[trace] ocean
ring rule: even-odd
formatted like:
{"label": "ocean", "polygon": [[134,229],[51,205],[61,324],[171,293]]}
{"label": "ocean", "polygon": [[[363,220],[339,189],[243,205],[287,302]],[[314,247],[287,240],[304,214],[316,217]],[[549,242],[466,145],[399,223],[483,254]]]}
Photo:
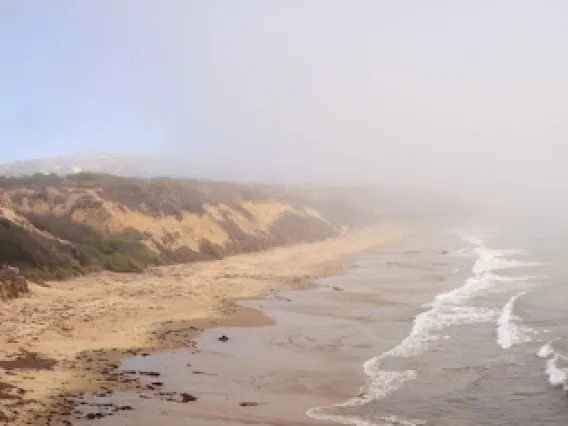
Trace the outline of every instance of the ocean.
{"label": "ocean", "polygon": [[[359,394],[331,406],[311,408],[306,414],[312,418],[339,424],[363,426],[386,425],[446,425],[450,426],[483,425],[568,425],[568,400],[564,391],[568,366],[568,268],[566,264],[568,240],[564,234],[518,223],[506,225],[487,233],[460,228],[444,231],[444,244],[453,248],[446,254],[450,267],[445,272],[452,275],[450,288],[431,296],[431,300],[418,306],[405,336],[393,346],[365,361],[362,367],[367,379]],[[386,318],[375,332],[378,338],[393,324]]]}

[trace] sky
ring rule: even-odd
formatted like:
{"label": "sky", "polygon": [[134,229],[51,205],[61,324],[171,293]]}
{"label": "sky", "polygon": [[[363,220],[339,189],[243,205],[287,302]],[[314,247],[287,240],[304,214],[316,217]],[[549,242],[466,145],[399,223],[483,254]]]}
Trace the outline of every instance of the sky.
{"label": "sky", "polygon": [[197,170],[210,170],[222,176],[287,181],[364,182],[481,185],[489,190],[510,185],[540,189],[567,180],[568,94],[568,3],[558,0],[535,1],[515,0],[409,0],[393,1],[369,0],[58,0],[3,0],[0,4],[0,141],[3,161],[94,152],[164,154]]}

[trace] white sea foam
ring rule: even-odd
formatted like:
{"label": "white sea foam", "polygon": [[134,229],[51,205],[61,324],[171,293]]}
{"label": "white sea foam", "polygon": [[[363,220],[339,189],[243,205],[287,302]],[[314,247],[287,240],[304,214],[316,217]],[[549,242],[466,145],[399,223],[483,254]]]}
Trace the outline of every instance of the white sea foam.
{"label": "white sea foam", "polygon": [[506,282],[515,283],[528,281],[540,279],[544,279],[546,277],[533,275],[525,276],[513,276],[515,277],[501,275],[488,272],[489,273],[485,274],[490,276],[492,280],[502,282]]}
{"label": "white sea foam", "polygon": [[552,347],[552,341],[544,345],[540,348],[537,354],[538,357],[543,358],[548,358],[554,355],[554,351]]}
{"label": "white sea foam", "polygon": [[378,369],[378,364],[381,359],[392,357],[409,357],[418,355],[425,352],[428,348],[429,343],[438,340],[435,333],[442,330],[447,327],[457,325],[488,322],[495,318],[496,312],[491,309],[477,307],[459,306],[447,306],[439,301],[433,303],[433,306],[428,310],[418,315],[415,320],[410,334],[398,345],[383,354],[368,361],[364,365],[366,372],[371,371],[367,369],[369,361],[376,365],[374,370]]}
{"label": "white sea foam", "polygon": [[[397,372],[381,370],[381,361],[388,358],[416,356],[428,350],[430,344],[443,337],[439,332],[447,327],[465,324],[489,322],[495,319],[498,312],[494,309],[464,306],[469,300],[494,288],[498,283],[527,280],[531,277],[524,277],[512,279],[494,274],[495,271],[511,268],[538,265],[534,262],[525,262],[509,259],[504,256],[522,254],[520,250],[495,250],[487,248],[481,239],[462,234],[463,239],[475,246],[470,253],[477,257],[472,268],[473,275],[465,281],[463,285],[451,291],[437,295],[432,302],[424,305],[425,311],[416,316],[409,335],[396,346],[380,355],[366,361],[362,367],[369,378],[360,395],[333,407],[346,407],[364,404],[372,400],[381,399],[395,392],[407,382],[416,378],[416,372],[412,370]],[[308,410],[307,415],[315,419],[359,426],[389,424],[412,425],[423,423],[403,423],[399,422],[383,423],[370,422],[357,416],[325,414],[327,406]],[[503,322],[508,324],[503,326],[502,341],[505,346],[512,345],[516,338],[511,324],[513,300]]]}
{"label": "white sea foam", "polygon": [[558,347],[554,344],[559,340],[558,338],[547,343],[540,348],[537,354],[538,357],[547,359],[545,371],[548,377],[548,381],[551,385],[556,387],[563,386],[564,390],[568,390],[568,359],[565,352],[563,344]]}
{"label": "white sea foam", "polygon": [[427,424],[426,420],[416,419],[408,419],[393,415],[378,417],[379,418],[368,419],[364,416],[325,414],[310,416],[323,421],[332,422],[345,425],[364,426],[419,426]]}
{"label": "white sea foam", "polygon": [[511,297],[502,310],[497,323],[497,342],[500,347],[504,349],[508,349],[517,344],[530,341],[529,333],[533,331],[524,325],[519,317],[514,315],[514,305],[518,298],[526,292],[522,292]]}
{"label": "white sea foam", "polygon": [[475,236],[473,236],[460,230],[455,231],[455,233],[459,235],[460,235],[460,237],[468,243],[474,246],[480,246],[484,245],[484,241],[480,238]]}
{"label": "white sea foam", "polygon": [[500,251],[502,256],[512,256],[525,255],[525,256],[529,254],[528,252],[522,249],[500,249],[499,251]]}
{"label": "white sea foam", "polygon": [[567,377],[567,372],[563,369],[558,368],[557,363],[559,359],[559,355],[557,355],[547,361],[546,372],[548,376],[548,380],[551,385],[556,386],[565,385]]}
{"label": "white sea foam", "polygon": [[548,378],[548,382],[554,387],[558,387],[562,386],[564,390],[568,390],[568,369],[567,360],[560,354],[555,352],[554,343],[557,339],[549,342],[542,346],[537,353],[537,356],[541,358],[547,359],[546,364],[545,372]]}
{"label": "white sea foam", "polygon": [[[368,366],[369,370],[365,369],[368,376],[373,377],[373,381],[369,380],[366,385],[362,387],[360,395],[352,398],[335,406],[349,407],[361,405],[370,401],[384,398],[390,394],[396,391],[406,382],[416,378],[416,372],[412,370],[408,370],[399,372],[395,372],[380,370],[374,372],[370,369],[373,368]],[[370,361],[369,359],[365,365]]]}
{"label": "white sea foam", "polygon": [[477,253],[478,259],[475,263],[472,269],[475,275],[479,275],[489,271],[499,270],[529,266],[538,266],[543,264],[539,262],[525,261],[505,258],[509,255],[507,250],[498,250],[488,249],[486,246],[482,245],[474,248],[474,253]]}
{"label": "white sea foam", "polygon": [[386,422],[384,426],[394,426],[398,425],[403,426],[415,426],[424,425],[428,422],[418,419],[405,419],[398,416],[391,415],[380,418],[381,421]]}

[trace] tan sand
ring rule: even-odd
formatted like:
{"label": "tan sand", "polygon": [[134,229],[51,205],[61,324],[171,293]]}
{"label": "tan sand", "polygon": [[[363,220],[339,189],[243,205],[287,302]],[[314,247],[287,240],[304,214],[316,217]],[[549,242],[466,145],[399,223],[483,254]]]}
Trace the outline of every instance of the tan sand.
{"label": "tan sand", "polygon": [[[92,355],[94,351],[106,352],[116,350],[116,360],[131,349],[146,350],[184,346],[189,325],[193,326],[262,324],[271,322],[263,314],[251,309],[237,309],[230,300],[257,297],[271,291],[309,286],[312,278],[337,272],[348,255],[370,249],[405,236],[409,229],[399,224],[391,223],[317,243],[283,247],[265,252],[235,256],[221,261],[157,268],[142,274],[127,275],[106,273],[53,284],[49,287],[32,286],[32,296],[4,303],[1,313],[0,360],[11,360],[20,352],[21,363],[0,365],[0,407],[5,415],[14,419],[10,424],[41,424],[34,413],[43,412],[65,391],[73,392],[99,388],[103,382],[99,371],[115,360],[111,358],[98,359]],[[21,350],[40,354],[40,356],[21,354]],[[41,359],[56,360],[55,366]]]}

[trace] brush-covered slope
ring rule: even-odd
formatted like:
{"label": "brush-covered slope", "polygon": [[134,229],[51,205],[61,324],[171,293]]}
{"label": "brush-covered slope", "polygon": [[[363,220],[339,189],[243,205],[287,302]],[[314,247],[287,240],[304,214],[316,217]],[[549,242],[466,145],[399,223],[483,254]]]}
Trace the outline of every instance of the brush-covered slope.
{"label": "brush-covered slope", "polygon": [[53,175],[38,175],[16,178],[0,178],[0,204],[2,211],[0,234],[0,262],[21,267],[29,276],[38,275],[48,278],[61,278],[101,268],[116,271],[139,271],[149,265],[221,258],[231,254],[261,250],[277,245],[295,242],[313,241],[335,236],[347,227],[368,224],[376,219],[376,210],[368,195],[356,197],[358,202],[324,189],[316,190],[192,180],[178,180],[163,178],[143,179],[84,173],[65,177]]}

